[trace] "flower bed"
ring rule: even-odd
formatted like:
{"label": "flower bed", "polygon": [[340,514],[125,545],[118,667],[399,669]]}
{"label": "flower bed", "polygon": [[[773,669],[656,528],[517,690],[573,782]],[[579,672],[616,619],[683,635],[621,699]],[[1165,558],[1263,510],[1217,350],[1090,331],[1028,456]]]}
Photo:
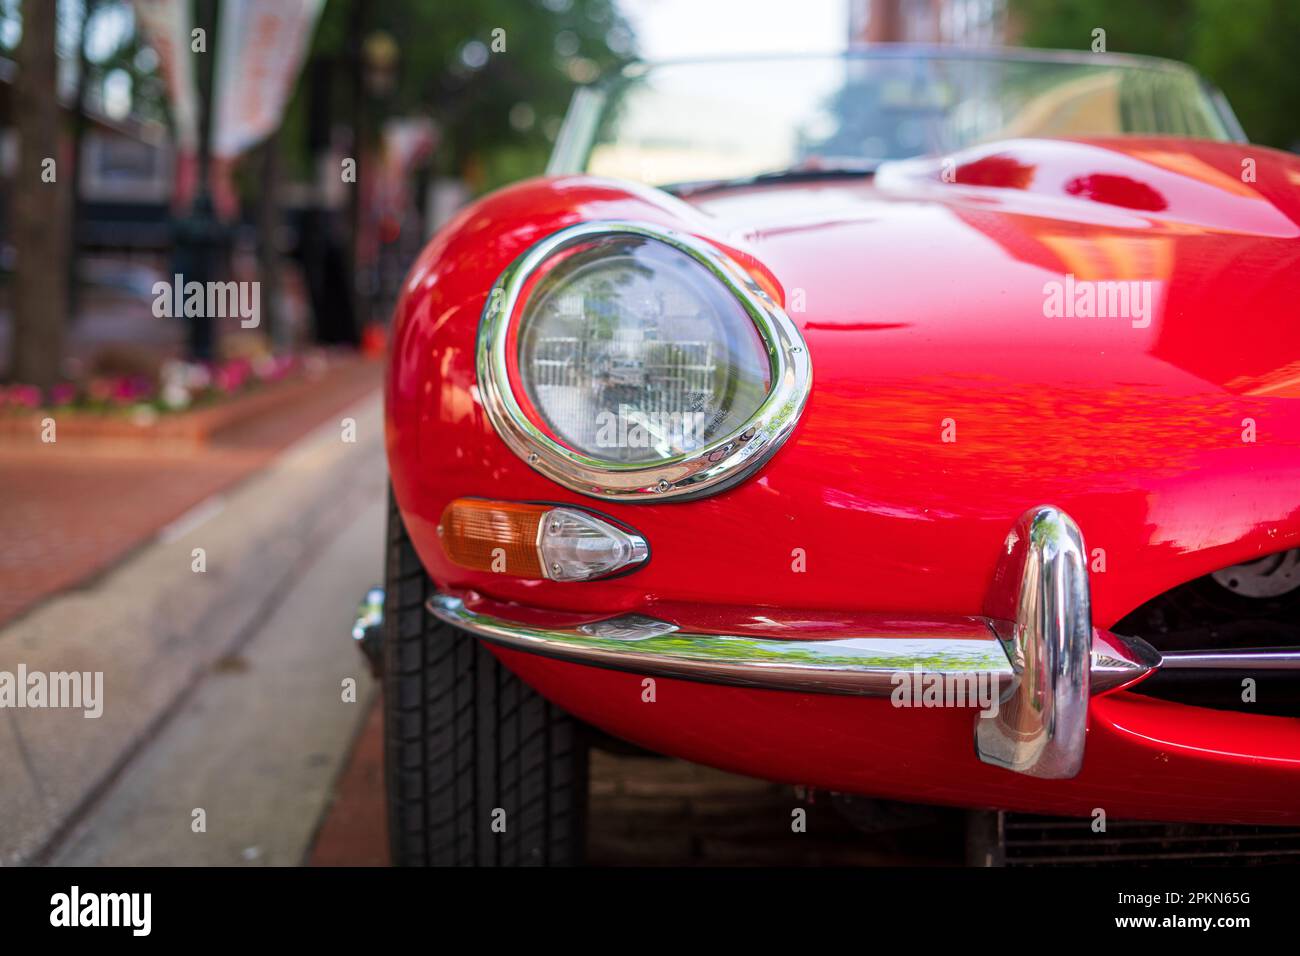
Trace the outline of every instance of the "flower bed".
{"label": "flower bed", "polygon": [[10,444],[40,441],[47,419],[55,420],[57,440],[84,439],[202,442],[224,428],[263,413],[315,386],[331,367],[355,361],[332,358],[321,352],[305,356],[240,359],[209,365],[171,361],[163,365],[157,382],[143,376],[93,377],[82,383],[62,383],[45,392],[27,385],[0,386],[0,441]]}

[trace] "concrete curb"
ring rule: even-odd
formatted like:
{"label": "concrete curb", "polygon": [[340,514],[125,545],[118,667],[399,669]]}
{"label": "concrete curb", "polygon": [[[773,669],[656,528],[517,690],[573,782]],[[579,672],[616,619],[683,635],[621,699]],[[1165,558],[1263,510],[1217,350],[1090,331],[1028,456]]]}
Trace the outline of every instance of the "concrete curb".
{"label": "concrete curb", "polygon": [[[21,663],[29,672],[103,671],[104,709],[99,719],[86,719],[80,710],[0,708],[0,864],[19,864],[42,859],[170,715],[211,665],[240,647],[321,545],[340,533],[384,478],[381,404],[376,394],[338,416],[356,418],[356,443],[342,442],[339,422],[331,421],[293,445],[259,473],[176,522],[156,540],[83,589],[63,593],[0,631],[0,670],[16,674]],[[206,572],[192,571],[193,548],[205,549]],[[337,639],[343,641],[347,622],[340,621]]]}

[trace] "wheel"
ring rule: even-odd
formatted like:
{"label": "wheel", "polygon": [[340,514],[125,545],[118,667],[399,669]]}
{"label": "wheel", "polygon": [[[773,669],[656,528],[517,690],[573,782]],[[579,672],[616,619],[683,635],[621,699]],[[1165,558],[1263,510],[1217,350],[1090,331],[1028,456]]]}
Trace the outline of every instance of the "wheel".
{"label": "wheel", "polygon": [[394,865],[572,865],[582,862],[585,839],[588,745],[584,725],[559,710],[514,676],[472,635],[439,622],[423,606],[435,589],[412,546],[390,491],[387,541],[383,668],[385,771],[391,856]]}

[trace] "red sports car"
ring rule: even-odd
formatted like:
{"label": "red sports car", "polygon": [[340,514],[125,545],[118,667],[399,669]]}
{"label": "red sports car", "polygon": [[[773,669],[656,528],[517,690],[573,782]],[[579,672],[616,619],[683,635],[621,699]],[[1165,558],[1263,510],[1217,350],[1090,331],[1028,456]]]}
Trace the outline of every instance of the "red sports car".
{"label": "red sports car", "polygon": [[1184,65],[1136,56],[879,47],[836,56],[637,65],[578,92],[545,176],[491,194],[460,212],[425,249],[406,282],[392,332],[385,412],[392,495],[382,628],[357,631],[382,661],[392,849],[396,862],[506,864],[581,860],[589,746],[608,739],[774,781],[896,801],[1080,817],[1242,824],[1300,825],[1300,158],[1247,143],[1222,96]]}

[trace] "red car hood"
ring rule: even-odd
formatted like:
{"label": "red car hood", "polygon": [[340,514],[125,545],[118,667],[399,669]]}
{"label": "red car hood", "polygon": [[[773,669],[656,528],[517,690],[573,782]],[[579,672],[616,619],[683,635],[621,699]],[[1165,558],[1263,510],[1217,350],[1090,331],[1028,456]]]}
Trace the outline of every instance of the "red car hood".
{"label": "red car hood", "polygon": [[[1105,549],[1094,569],[1122,570],[1127,586],[1097,589],[1097,620],[1111,620],[1165,587],[1235,562],[1300,544],[1300,159],[1264,148],[1163,139],[1005,142],[941,159],[885,164],[873,181],[837,181],[710,193],[693,204],[770,271],[811,346],[815,383],[806,421],[788,457],[814,472],[826,506],[911,522],[915,535],[882,537],[917,571],[938,570],[945,550],[967,544],[943,531],[947,518],[1008,520],[1008,511],[1049,500],[1077,513],[1091,549]],[[1127,313],[1110,317],[1089,316],[1079,296],[1099,282],[1124,282],[1132,296]],[[873,529],[860,542],[870,554],[883,538]]]}
{"label": "red car hood", "polygon": [[[1031,140],[1000,143],[949,158],[886,163],[873,180],[759,187],[707,194],[693,204],[717,222],[726,237],[753,253],[785,290],[786,303],[809,337],[851,351],[873,371],[887,372],[899,356],[873,361],[878,351],[908,350],[922,366],[946,374],[990,371],[989,362],[1025,373],[1021,361],[1096,385],[1096,362],[1116,371],[1116,383],[1139,384],[1111,362],[1136,363],[1148,381],[1237,394],[1300,395],[1300,268],[1300,158],[1239,145],[1158,139],[1085,143]],[[1111,318],[1045,314],[1047,283],[1064,283],[1072,275],[1076,301],[1086,282],[1150,282],[1151,312]],[[1244,159],[1253,162],[1256,182],[1241,181]],[[1068,372],[1086,361],[1092,367],[1082,376]]]}

